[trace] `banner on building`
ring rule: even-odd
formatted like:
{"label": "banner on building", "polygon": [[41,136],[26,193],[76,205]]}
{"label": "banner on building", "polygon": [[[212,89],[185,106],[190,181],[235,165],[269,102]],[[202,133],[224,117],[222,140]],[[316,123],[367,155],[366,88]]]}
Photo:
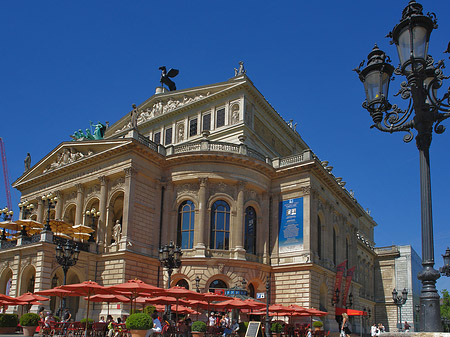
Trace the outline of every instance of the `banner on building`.
{"label": "banner on building", "polygon": [[286,252],[299,251],[303,249],[303,198],[295,198],[279,202],[279,209],[279,252],[282,253]]}
{"label": "banner on building", "polygon": [[341,291],[341,286],[343,275],[344,273],[347,260],[346,260],[337,266],[336,278],[335,281],[335,286],[333,290],[333,298],[337,300],[339,299],[335,298],[336,294],[336,290],[339,290],[339,294]]}
{"label": "banner on building", "polygon": [[347,301],[347,297],[350,289],[352,278],[354,274],[355,268],[355,266],[347,270],[345,287],[343,299],[342,304],[345,308]]}

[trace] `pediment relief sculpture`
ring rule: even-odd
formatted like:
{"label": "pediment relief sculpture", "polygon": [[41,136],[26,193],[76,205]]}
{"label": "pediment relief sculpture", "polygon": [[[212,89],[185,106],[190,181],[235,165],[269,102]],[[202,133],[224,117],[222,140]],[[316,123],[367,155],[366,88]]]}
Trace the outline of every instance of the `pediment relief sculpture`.
{"label": "pediment relief sculpture", "polygon": [[76,150],[76,149],[72,147],[69,149],[70,148],[65,148],[56,155],[56,160],[54,161],[46,167],[43,171],[43,173],[49,172],[64,166],[80,160],[89,156],[93,155],[94,153],[93,151],[89,150],[85,153]]}
{"label": "pediment relief sculpture", "polygon": [[[210,96],[210,91],[205,94],[199,93],[193,97],[186,95],[181,99],[174,99],[170,98],[166,101],[160,100],[149,107],[139,110],[138,114],[137,123],[138,125],[143,123],[153,118],[170,112],[176,109],[195,102],[207,97]],[[115,132],[118,133],[131,128],[132,126],[131,121]]]}

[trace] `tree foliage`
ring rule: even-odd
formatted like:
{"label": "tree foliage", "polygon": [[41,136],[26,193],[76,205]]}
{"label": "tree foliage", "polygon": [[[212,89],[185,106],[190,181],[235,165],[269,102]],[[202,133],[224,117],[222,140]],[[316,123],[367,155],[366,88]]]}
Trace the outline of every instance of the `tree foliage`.
{"label": "tree foliage", "polygon": [[444,289],[440,292],[442,293],[442,297],[440,309],[441,317],[445,318],[450,319],[450,295],[448,290],[446,289]]}

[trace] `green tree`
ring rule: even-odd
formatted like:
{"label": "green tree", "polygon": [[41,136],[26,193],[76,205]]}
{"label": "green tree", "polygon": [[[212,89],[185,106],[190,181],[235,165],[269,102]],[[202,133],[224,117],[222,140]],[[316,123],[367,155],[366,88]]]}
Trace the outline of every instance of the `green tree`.
{"label": "green tree", "polygon": [[445,318],[450,319],[450,295],[448,290],[446,289],[444,289],[440,292],[442,293],[442,297],[440,309],[441,317]]}

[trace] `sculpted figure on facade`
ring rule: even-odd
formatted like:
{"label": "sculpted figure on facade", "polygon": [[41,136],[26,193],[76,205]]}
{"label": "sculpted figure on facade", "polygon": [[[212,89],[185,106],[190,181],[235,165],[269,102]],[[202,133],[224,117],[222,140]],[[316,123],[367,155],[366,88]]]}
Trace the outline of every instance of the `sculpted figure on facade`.
{"label": "sculpted figure on facade", "polygon": [[24,161],[24,165],[25,169],[24,172],[26,172],[30,169],[31,163],[31,157],[30,153],[27,153],[27,155]]}
{"label": "sculpted figure on facade", "polygon": [[184,124],[180,124],[179,126],[178,124],[178,142],[180,142],[184,140]]}
{"label": "sculpted figure on facade", "polygon": [[113,228],[113,232],[112,237],[114,241],[113,244],[118,244],[121,238],[122,234],[122,230],[120,222],[120,220],[116,220],[116,222]]}
{"label": "sculpted figure on facade", "polygon": [[69,148],[71,149],[65,148],[60,152],[56,155],[56,160],[48,165],[43,171],[43,173],[50,171],[69,164],[84,158],[93,154],[94,154],[94,152],[90,150],[88,150],[87,154],[81,153],[83,152],[78,151],[73,147]]}

